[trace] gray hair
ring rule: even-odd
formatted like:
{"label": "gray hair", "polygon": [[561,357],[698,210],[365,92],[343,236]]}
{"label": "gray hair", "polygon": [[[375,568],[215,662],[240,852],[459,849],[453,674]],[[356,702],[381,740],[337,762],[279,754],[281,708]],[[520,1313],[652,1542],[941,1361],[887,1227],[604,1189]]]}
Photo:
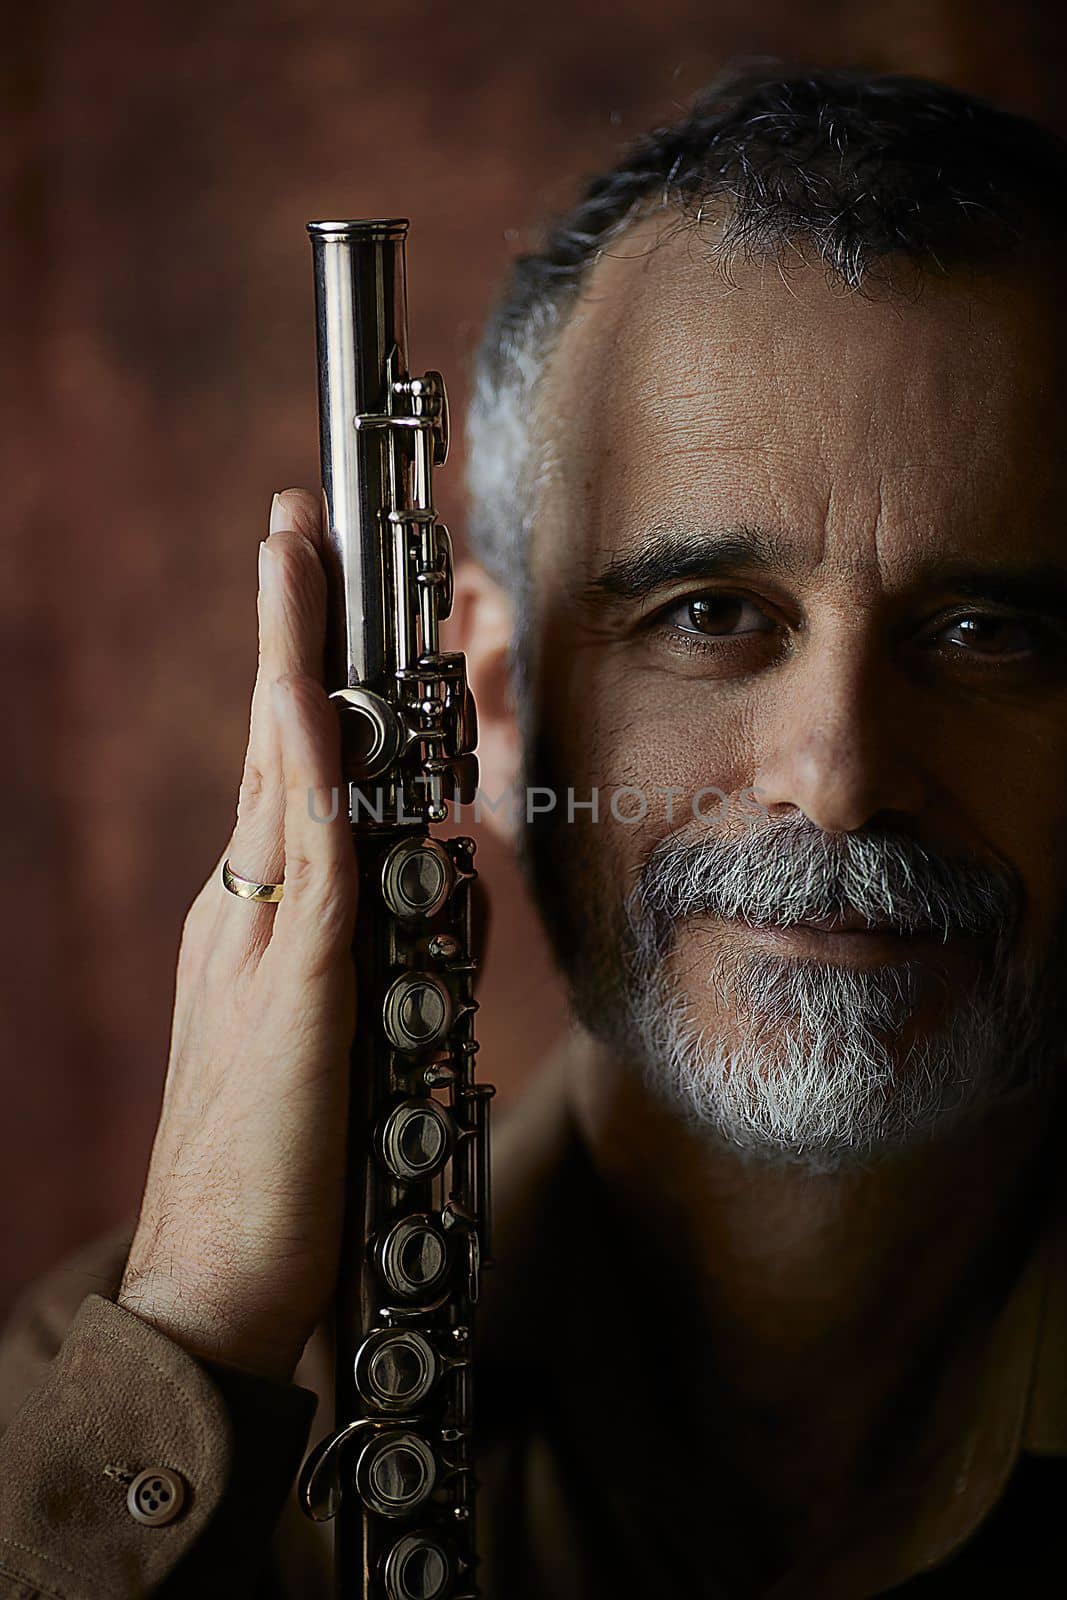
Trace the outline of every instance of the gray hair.
{"label": "gray hair", "polygon": [[467,422],[467,479],[471,551],[512,593],[518,608],[517,666],[524,672],[523,638],[529,626],[527,549],[537,509],[538,489],[552,466],[552,441],[530,428],[545,367],[592,267],[608,244],[640,217],[660,210],[678,226],[720,223],[710,254],[727,278],[732,263],[780,255],[787,245],[807,244],[832,279],[869,296],[877,283],[898,289],[888,270],[908,261],[920,272],[945,273],[952,262],[1002,255],[1033,237],[1061,238],[1059,207],[1067,172],[1067,145],[1037,124],[930,80],[840,71],[768,77],[765,65],[730,68],[707,87],[681,121],[653,130],[627,149],[616,166],[590,182],[577,206],[550,228],[540,250],[519,258],[477,350]]}

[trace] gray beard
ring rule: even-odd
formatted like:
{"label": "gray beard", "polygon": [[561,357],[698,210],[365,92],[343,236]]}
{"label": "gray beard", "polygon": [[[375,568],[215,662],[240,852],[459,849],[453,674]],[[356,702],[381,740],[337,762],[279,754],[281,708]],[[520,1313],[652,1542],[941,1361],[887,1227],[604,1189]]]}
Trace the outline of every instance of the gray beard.
{"label": "gray beard", "polygon": [[650,1093],[694,1130],[747,1161],[795,1166],[813,1174],[853,1171],[950,1130],[969,1115],[1008,1103],[1048,1076],[1052,1053],[1041,1048],[1040,1013],[1028,988],[1024,994],[1006,977],[977,985],[951,1005],[946,1022],[902,1047],[899,1035],[918,1008],[924,974],[916,962],[861,970],[758,951],[732,960],[728,978],[721,963],[712,978],[738,1027],[736,1042],[726,1041],[694,1021],[691,1004],[660,967],[628,986],[629,1053]]}
{"label": "gray beard", "polygon": [[[660,842],[624,905],[614,898],[618,879],[601,861],[594,836],[563,828],[524,841],[527,870],[580,1024],[641,1077],[649,1093],[701,1137],[743,1160],[830,1174],[862,1169],[1058,1082],[1067,1017],[1062,971],[1067,953],[1067,909],[1038,968],[1021,960],[1014,940],[1024,893],[1015,875],[998,864],[933,857],[904,835],[828,837],[799,814],[730,839],[701,834],[687,843],[677,835]],[[671,953],[688,918],[714,915],[770,924],[832,915],[846,908],[908,929],[980,936],[984,952],[969,986],[945,996],[940,1021],[907,1028],[930,995],[931,965],[912,959],[862,969],[762,950],[730,951],[709,964],[707,983],[715,988],[724,1024],[700,1025],[697,999],[672,976]]]}

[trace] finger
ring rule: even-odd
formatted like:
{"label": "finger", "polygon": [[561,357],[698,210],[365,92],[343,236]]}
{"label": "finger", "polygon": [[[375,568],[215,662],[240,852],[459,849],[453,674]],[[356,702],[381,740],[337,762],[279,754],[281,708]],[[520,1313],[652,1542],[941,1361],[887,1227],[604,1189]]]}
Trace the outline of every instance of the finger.
{"label": "finger", "polygon": [[324,550],[323,506],[322,495],[304,488],[292,487],[278,492],[274,497],[271,508],[269,530],[271,534],[287,530],[302,535],[311,543],[321,558]]}
{"label": "finger", "polygon": [[309,675],[293,675],[279,679],[273,687],[273,701],[280,737],[285,793],[284,829],[285,889],[273,930],[271,950],[312,976],[328,969],[351,947],[357,892],[356,862],[341,772],[340,734],[337,717],[320,682]]}
{"label": "finger", "polygon": [[[284,875],[284,789],[279,736],[270,685],[279,676],[320,670],[325,632],[325,581],[317,547],[319,515],[317,499],[307,491],[290,490],[273,498],[269,534],[259,550],[259,662],[253,695],[248,747],[242,776],[237,822],[228,853],[232,870],[252,882],[280,883]],[[249,954],[261,954],[274,916],[270,903],[236,902],[228,919]]]}
{"label": "finger", "polygon": [[[262,766],[270,758],[280,772],[280,756],[272,715],[256,719],[257,699],[270,701],[270,685],[279,677],[295,674],[321,675],[325,637],[326,597],[325,574],[321,559],[321,520],[318,499],[307,490],[288,490],[275,496],[271,508],[268,537],[260,547],[260,583],[259,616],[260,658],[250,735],[250,751]],[[255,735],[262,729],[267,738],[261,752]]]}
{"label": "finger", "polygon": [[[280,750],[270,688],[275,679],[293,673],[317,674],[321,669],[325,632],[325,578],[316,543],[319,520],[318,501],[308,491],[290,490],[274,497],[270,517],[270,531],[259,552],[259,662],[253,698],[248,748],[243,779],[237,844],[255,858],[267,854],[272,870],[281,873],[283,799]],[[240,822],[247,818],[247,832],[242,832]],[[266,861],[261,860],[257,871],[265,870]]]}
{"label": "finger", "polygon": [[322,517],[319,500],[308,490],[282,490],[270,508],[270,527],[263,549],[275,580],[269,588],[267,613],[261,621],[262,657],[269,682],[293,672],[306,672],[314,677],[322,677],[322,660],[326,628],[326,575],[322,560]]}

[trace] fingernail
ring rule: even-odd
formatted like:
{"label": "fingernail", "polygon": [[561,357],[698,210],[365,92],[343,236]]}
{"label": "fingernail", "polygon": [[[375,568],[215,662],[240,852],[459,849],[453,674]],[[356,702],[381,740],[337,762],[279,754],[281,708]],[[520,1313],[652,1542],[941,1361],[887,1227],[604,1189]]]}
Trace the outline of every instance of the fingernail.
{"label": "fingernail", "polygon": [[273,534],[284,530],[290,525],[282,502],[280,493],[275,492],[270,508],[269,525],[269,533]]}
{"label": "fingernail", "polygon": [[262,540],[259,545],[258,569],[259,586],[261,590],[265,589],[270,581],[270,575],[274,570],[274,554],[269,548],[267,540]]}

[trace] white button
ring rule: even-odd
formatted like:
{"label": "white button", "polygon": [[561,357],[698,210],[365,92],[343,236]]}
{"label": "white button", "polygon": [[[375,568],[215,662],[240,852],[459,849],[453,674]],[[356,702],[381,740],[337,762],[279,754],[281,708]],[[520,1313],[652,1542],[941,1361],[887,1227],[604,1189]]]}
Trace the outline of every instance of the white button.
{"label": "white button", "polygon": [[185,1486],[181,1476],[168,1468],[153,1467],[138,1474],[128,1488],[127,1508],[134,1520],[150,1526],[162,1526],[172,1521],[179,1513],[185,1500]]}

